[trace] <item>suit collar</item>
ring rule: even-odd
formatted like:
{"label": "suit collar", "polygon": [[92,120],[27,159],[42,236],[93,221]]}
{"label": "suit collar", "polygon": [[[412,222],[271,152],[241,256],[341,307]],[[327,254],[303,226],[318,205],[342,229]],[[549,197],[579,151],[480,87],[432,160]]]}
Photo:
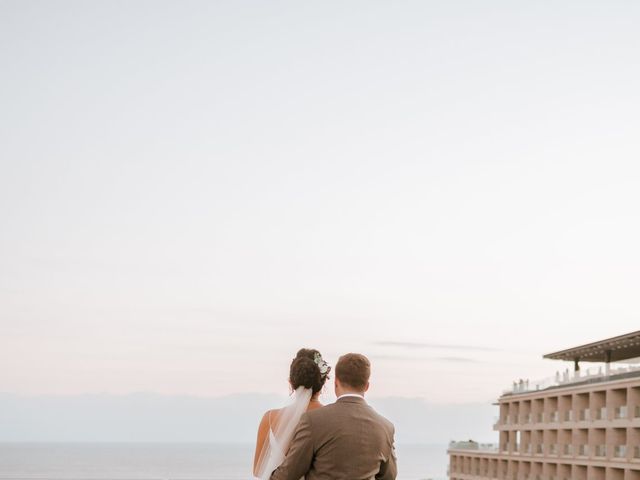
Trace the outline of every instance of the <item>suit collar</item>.
{"label": "suit collar", "polygon": [[366,401],[363,396],[357,395],[352,395],[349,394],[341,396],[336,400],[336,403],[349,403],[366,404]]}

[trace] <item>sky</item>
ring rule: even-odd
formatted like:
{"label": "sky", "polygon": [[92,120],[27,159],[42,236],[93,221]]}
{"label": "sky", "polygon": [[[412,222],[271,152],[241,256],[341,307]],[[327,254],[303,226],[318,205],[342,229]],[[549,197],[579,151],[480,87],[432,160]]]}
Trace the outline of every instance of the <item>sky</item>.
{"label": "sky", "polygon": [[21,395],[131,394],[135,392],[212,397],[246,393],[287,394],[288,365],[299,347],[318,348],[333,366],[342,352],[365,352],[373,363],[371,396],[418,398],[438,404],[490,402],[517,378],[543,378],[568,365],[540,359],[544,353],[636,330],[640,313],[640,144],[639,3],[629,1],[451,2],[135,1],[91,2],[0,1],[0,392]]}

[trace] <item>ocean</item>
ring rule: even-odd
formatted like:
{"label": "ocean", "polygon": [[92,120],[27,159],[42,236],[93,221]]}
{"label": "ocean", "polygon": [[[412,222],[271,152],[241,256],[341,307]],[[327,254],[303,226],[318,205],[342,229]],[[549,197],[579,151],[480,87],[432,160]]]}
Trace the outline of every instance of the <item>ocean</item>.
{"label": "ocean", "polygon": [[[0,443],[0,480],[247,480],[251,478],[250,472],[253,455],[253,445],[239,444],[198,444],[138,443]],[[397,445],[399,480],[444,480],[446,476],[446,445]]]}

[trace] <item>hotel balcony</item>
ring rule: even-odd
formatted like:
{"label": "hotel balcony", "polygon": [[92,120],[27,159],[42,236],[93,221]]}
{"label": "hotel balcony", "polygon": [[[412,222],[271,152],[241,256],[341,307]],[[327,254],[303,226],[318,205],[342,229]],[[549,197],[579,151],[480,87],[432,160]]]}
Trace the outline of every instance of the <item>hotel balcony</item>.
{"label": "hotel balcony", "polygon": [[579,412],[579,420],[582,421],[590,421],[591,419],[591,414],[589,409],[584,409]]}
{"label": "hotel balcony", "polygon": [[602,407],[595,410],[595,420],[607,420],[607,411],[606,407]]}
{"label": "hotel balcony", "polygon": [[594,456],[597,457],[606,457],[607,455],[607,450],[606,445],[602,444],[603,445],[596,445],[594,451]]}
{"label": "hotel balcony", "polygon": [[614,419],[624,419],[628,418],[628,409],[626,405],[624,406],[616,407],[614,410]]}
{"label": "hotel balcony", "polygon": [[627,449],[626,445],[616,445],[618,446],[614,446],[613,452],[613,456],[616,458],[626,458],[627,456]]}

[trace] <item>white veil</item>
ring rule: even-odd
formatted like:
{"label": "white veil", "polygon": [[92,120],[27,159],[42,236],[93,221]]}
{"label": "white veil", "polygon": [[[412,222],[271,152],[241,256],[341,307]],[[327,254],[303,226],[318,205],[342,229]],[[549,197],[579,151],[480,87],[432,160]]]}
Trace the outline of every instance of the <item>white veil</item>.
{"label": "white veil", "polygon": [[270,425],[269,440],[263,445],[256,471],[258,480],[268,480],[275,469],[283,462],[294,433],[302,415],[307,411],[312,395],[312,389],[300,386],[295,390],[291,404],[281,410],[276,422]]}

